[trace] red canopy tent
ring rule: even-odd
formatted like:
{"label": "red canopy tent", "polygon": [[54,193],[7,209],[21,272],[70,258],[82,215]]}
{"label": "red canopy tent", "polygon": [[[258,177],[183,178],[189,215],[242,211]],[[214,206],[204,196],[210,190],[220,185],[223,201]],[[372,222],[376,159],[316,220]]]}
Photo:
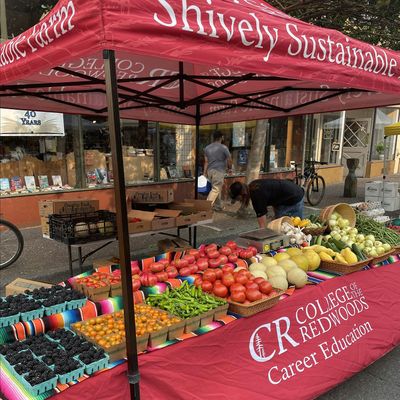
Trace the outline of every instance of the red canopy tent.
{"label": "red canopy tent", "polygon": [[133,299],[131,286],[130,255],[126,214],[124,178],[119,121],[120,117],[190,124],[196,124],[198,141],[200,124],[237,121],[397,104],[400,100],[400,54],[352,39],[336,31],[319,28],[288,16],[260,0],[61,0],[45,18],[32,28],[0,46],[0,107],[41,110],[94,115],[108,115],[113,159],[119,241],[127,335],[128,373],[132,396],[139,397],[138,374],[135,336]]}

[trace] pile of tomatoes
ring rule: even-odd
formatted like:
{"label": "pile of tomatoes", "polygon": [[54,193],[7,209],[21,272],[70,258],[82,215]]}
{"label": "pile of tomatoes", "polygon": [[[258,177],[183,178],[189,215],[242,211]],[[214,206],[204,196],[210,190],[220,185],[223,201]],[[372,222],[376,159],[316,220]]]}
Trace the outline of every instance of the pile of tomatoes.
{"label": "pile of tomatoes", "polygon": [[211,293],[219,297],[236,302],[246,304],[272,296],[277,294],[276,292],[268,281],[261,277],[256,278],[246,269],[235,270],[233,266],[226,265],[221,268],[213,269],[206,269],[202,275],[197,275],[194,284],[201,287],[204,292]]}

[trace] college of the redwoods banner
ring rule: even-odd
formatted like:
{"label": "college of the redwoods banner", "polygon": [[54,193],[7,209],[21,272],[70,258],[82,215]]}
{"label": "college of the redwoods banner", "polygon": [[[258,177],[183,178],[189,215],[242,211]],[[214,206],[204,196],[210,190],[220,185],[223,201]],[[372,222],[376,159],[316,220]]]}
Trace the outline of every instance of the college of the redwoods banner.
{"label": "college of the redwoods banner", "polygon": [[[249,318],[239,320],[205,335],[139,357],[141,381],[141,398],[145,400],[172,399],[210,400],[277,399],[287,398],[306,399],[313,398],[333,387],[364,368],[400,343],[400,293],[398,286],[400,275],[400,263],[398,263],[329,280],[319,285],[301,290],[272,309]],[[71,388],[57,397],[64,400],[76,398],[78,391],[80,399],[99,398],[116,399],[129,398],[125,364]]]}

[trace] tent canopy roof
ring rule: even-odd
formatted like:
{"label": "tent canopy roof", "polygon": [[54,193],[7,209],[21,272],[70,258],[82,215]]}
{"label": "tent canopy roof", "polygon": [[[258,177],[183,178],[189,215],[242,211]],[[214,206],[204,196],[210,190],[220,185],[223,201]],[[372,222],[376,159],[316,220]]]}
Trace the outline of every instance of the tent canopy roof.
{"label": "tent canopy roof", "polygon": [[259,0],[61,0],[45,18],[32,28],[0,46],[0,105],[4,108],[32,109],[63,112],[96,115],[107,115],[103,61],[103,50],[115,50],[120,110],[122,118],[143,119],[192,124],[200,114],[202,124],[255,119],[396,104],[400,99],[400,54],[352,39],[336,31],[319,28],[288,16]]}

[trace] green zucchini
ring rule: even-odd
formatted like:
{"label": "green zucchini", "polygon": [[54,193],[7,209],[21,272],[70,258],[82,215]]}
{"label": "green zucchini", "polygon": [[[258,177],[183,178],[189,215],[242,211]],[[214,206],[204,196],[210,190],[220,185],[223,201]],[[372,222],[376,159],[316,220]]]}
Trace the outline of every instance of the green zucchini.
{"label": "green zucchini", "polygon": [[357,257],[359,261],[365,260],[366,258],[366,257],[363,253],[354,242],[352,245],[352,250]]}
{"label": "green zucchini", "polygon": [[347,244],[340,240],[337,240],[333,238],[329,239],[332,241],[339,250],[339,252],[347,247],[350,247]]}

